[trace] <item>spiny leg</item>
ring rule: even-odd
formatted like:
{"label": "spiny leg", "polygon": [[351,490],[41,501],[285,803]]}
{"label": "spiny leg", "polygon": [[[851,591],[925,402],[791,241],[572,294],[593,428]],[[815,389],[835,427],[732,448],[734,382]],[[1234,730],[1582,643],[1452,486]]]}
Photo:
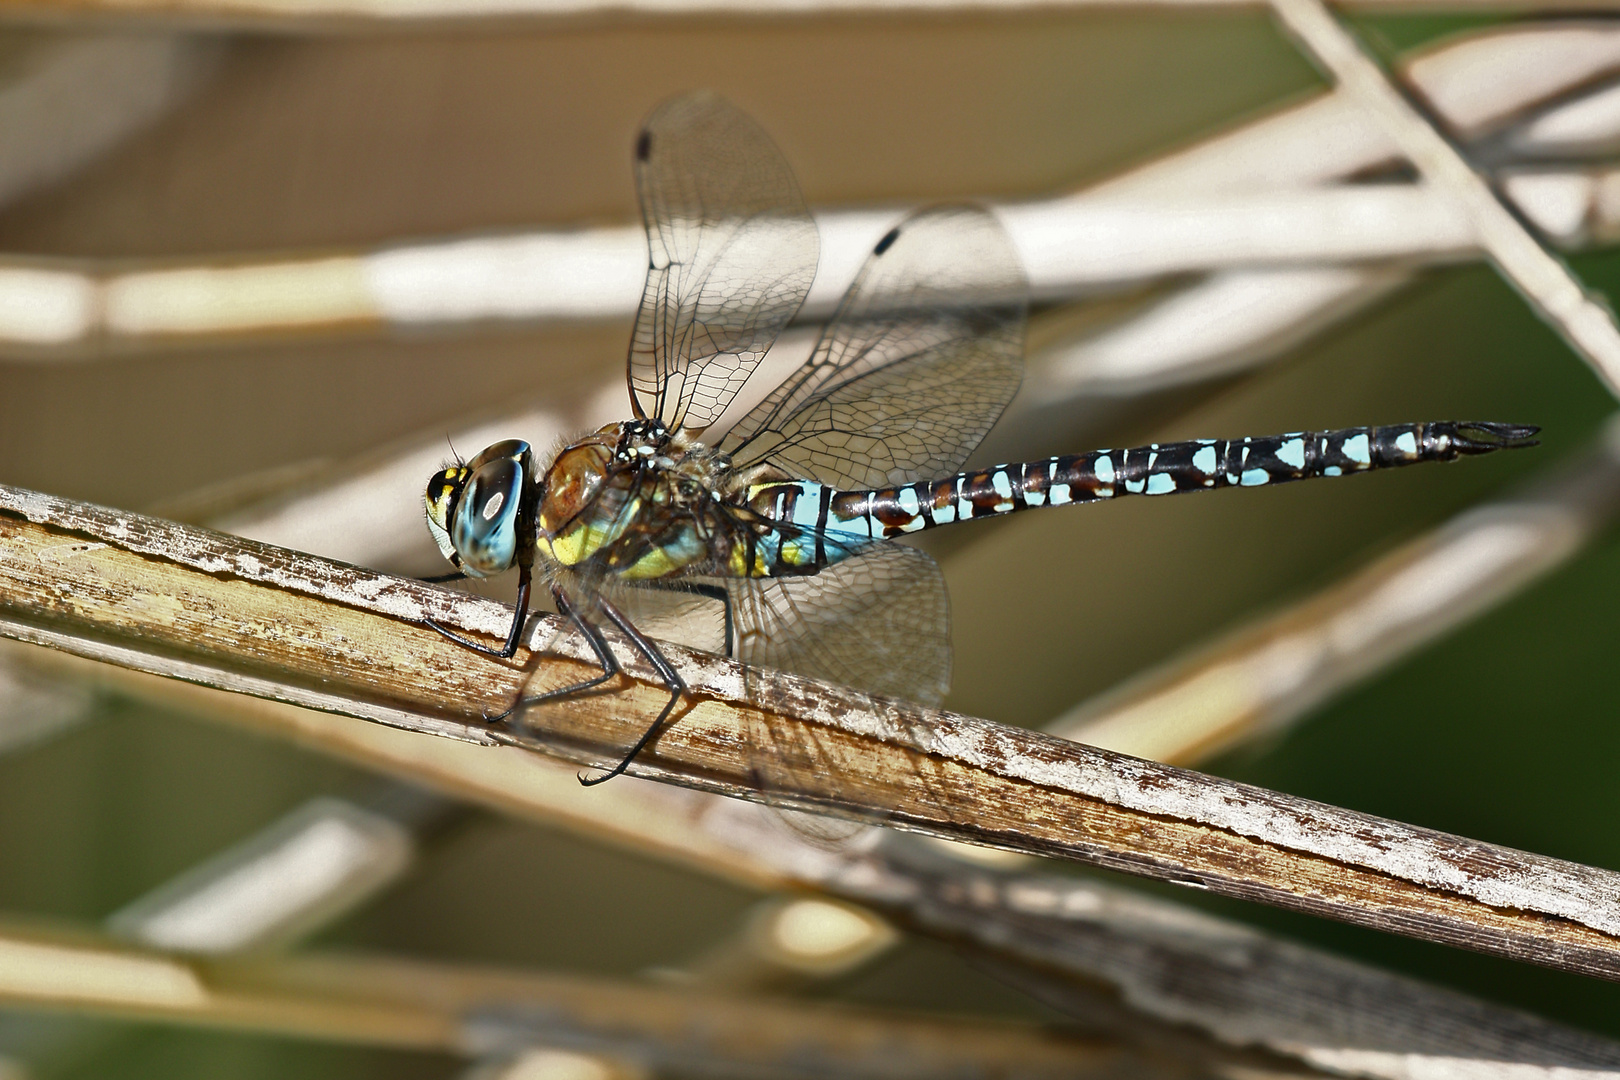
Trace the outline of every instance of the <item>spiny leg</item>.
{"label": "spiny leg", "polygon": [[672,696],[652,723],[616,766],[600,776],[587,779],[582,773],[578,781],[584,786],[595,786],[623,773],[648,744],[659,734],[669,716],[687,689],[686,685],[661,651],[648,639],[611,603],[602,598],[599,603],[603,613],[653,666]]}
{"label": "spiny leg", "polygon": [[[432,619],[425,620],[425,624],[452,641],[482,654],[508,660],[515,655],[527,620],[531,588],[531,572],[529,566],[519,566],[520,577],[514,619],[506,641],[499,650],[455,633]],[[465,575],[459,574],[446,577],[441,580],[454,580]],[[421,579],[431,581],[442,579]]]}
{"label": "spiny leg", "polygon": [[432,583],[436,584],[452,582],[466,579],[468,575],[463,571],[459,570],[443,574],[416,578],[415,580],[426,583]]}
{"label": "spiny leg", "polygon": [[501,722],[516,712],[540,704],[584,693],[606,682],[622,670],[616,657],[599,629],[581,615],[576,607],[569,602],[561,590],[554,587],[552,592],[559,611],[577,627],[590,645],[602,669],[601,674],[590,679],[551,690],[532,697],[522,698],[506,711],[496,716],[487,718],[491,722]]}

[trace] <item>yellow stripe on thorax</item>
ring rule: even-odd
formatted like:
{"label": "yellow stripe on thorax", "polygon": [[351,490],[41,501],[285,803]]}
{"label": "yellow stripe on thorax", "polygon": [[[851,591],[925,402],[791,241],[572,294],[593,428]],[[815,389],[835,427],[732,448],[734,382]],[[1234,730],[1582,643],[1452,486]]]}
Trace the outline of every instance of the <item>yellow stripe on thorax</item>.
{"label": "yellow stripe on thorax", "polygon": [[696,528],[689,523],[662,535],[659,543],[652,546],[633,563],[618,571],[619,576],[631,580],[651,580],[676,574],[709,557],[709,550]]}
{"label": "yellow stripe on thorax", "polygon": [[571,526],[558,535],[549,539],[542,533],[536,542],[541,550],[563,565],[574,566],[589,558],[603,547],[619,539],[640,510],[640,499],[632,501],[610,519],[604,520],[594,517],[588,512],[580,515]]}
{"label": "yellow stripe on thorax", "polygon": [[671,552],[662,547],[654,547],[632,564],[617,573],[620,577],[630,580],[652,580],[668,576],[685,568],[693,560],[673,558]]}

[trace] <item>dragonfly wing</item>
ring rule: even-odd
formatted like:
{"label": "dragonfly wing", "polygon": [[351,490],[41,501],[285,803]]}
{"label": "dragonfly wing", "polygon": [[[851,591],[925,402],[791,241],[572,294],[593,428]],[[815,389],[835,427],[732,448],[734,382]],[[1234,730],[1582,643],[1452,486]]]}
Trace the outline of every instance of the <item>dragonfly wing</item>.
{"label": "dragonfly wing", "polygon": [[[659,586],[627,585],[615,591],[614,600],[645,635],[706,651],[727,654],[751,666],[767,667],[850,686],[861,690],[938,706],[948,689],[950,673],[949,614],[945,582],[938,566],[926,552],[902,544],[870,541],[856,553],[812,576],[762,579],[690,579]],[[726,603],[731,606],[731,642],[727,648]]]}
{"label": "dragonfly wing", "polygon": [[[764,667],[845,684],[862,690],[938,706],[949,686],[950,656],[946,586],[936,562],[924,552],[898,543],[872,542],[861,551],[811,577],[766,579],[699,579],[679,588],[626,587],[619,601],[644,633],[709,651],[724,652],[726,596],[731,610],[733,655],[746,664],[749,683],[771,677]],[[810,807],[796,795],[819,786],[802,782],[805,777],[839,775],[858,782],[860,765],[842,760],[839,748],[801,729],[784,730],[763,713],[753,721],[746,737],[750,771],[765,801],[790,830],[819,845],[843,846],[860,830],[861,824],[796,812]],[[901,726],[889,737],[918,740],[918,733]],[[881,822],[882,816],[865,815],[862,823]]]}
{"label": "dragonfly wing", "polygon": [[636,177],[649,247],[649,267],[628,358],[628,382],[637,416],[661,419],[669,429],[702,429],[716,420],[748,379],[781,330],[800,308],[814,278],[819,252],[818,234],[792,173],[777,147],[753,120],[721,98],[705,91],[667,101],[647,120],[636,146]]}
{"label": "dragonfly wing", "polygon": [[806,364],[738,422],[720,444],[739,467],[768,461],[792,475],[843,488],[879,488],[957,472],[1002,412],[1020,385],[1028,286],[1015,250],[997,219],[982,207],[950,206],[923,210],[905,219],[876,245]]}
{"label": "dragonfly wing", "polygon": [[672,582],[669,586],[638,585],[625,587],[615,593],[614,600],[635,626],[647,636],[707,652],[722,654],[727,652],[725,605],[722,588],[712,585],[707,593]]}
{"label": "dragonfly wing", "polygon": [[951,659],[948,602],[944,579],[937,564],[927,553],[901,544],[883,543],[808,577],[727,581],[735,623],[736,658],[748,664],[778,669],[932,706],[940,705],[949,687]]}
{"label": "dragonfly wing", "polygon": [[[951,654],[948,632],[948,603],[943,575],[927,553],[897,543],[880,543],[811,577],[730,582],[739,657],[750,665],[750,678],[767,678],[755,666],[770,667],[933,706],[939,705],[949,687]],[[859,832],[859,824],[795,812],[809,807],[795,799],[796,794],[820,786],[803,782],[809,777],[839,776],[859,786],[863,764],[844,760],[840,746],[803,729],[783,730],[762,715],[748,734],[750,768],[765,800],[794,832],[819,845],[842,845]],[[893,726],[890,739],[918,740],[899,715],[879,710]],[[880,815],[862,815],[865,823],[882,823]]]}

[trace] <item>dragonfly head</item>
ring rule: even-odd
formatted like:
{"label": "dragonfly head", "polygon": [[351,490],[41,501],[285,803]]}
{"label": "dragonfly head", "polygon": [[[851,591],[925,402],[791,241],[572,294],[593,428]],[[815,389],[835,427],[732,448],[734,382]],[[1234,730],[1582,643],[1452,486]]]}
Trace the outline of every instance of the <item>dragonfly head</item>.
{"label": "dragonfly head", "polygon": [[508,440],[494,444],[467,463],[447,467],[430,478],[425,495],[428,526],[443,555],[460,570],[472,577],[489,577],[508,569],[515,562],[521,539],[520,521],[532,468],[532,452],[526,441]]}

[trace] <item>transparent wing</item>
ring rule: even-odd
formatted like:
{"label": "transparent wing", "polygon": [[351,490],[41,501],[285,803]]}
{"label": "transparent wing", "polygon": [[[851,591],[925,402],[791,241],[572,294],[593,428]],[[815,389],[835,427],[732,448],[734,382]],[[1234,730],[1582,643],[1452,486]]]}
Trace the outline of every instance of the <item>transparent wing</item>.
{"label": "transparent wing", "polygon": [[[866,550],[811,577],[764,580],[704,580],[701,589],[723,588],[731,603],[736,658],[748,664],[749,680],[770,677],[758,668],[773,668],[937,707],[949,687],[951,655],[947,596],[943,576],[930,555],[898,543],[876,542]],[[748,731],[748,754],[754,782],[786,827],[817,844],[842,845],[860,830],[859,824],[795,812],[808,807],[794,796],[817,785],[802,784],[801,777],[837,775],[861,784],[860,763],[843,762],[838,749],[798,729],[783,731],[762,714]],[[711,651],[723,651],[725,608],[713,595],[639,587],[626,590],[638,627],[649,634]],[[889,737],[917,739],[917,733],[896,728]]]}
{"label": "transparent wing", "polygon": [[814,277],[820,249],[816,229],[786,161],[764,131],[739,109],[707,92],[680,97],[661,106],[646,122],[636,147],[636,177],[649,246],[649,268],[628,358],[628,382],[636,415],[661,419],[668,427],[702,429],[714,421],[745,383],[782,328],[799,309]]}
{"label": "transparent wing", "polygon": [[934,560],[923,551],[895,543],[885,543],[809,577],[729,581],[738,659],[748,664],[783,670],[933,706],[940,705],[949,687],[951,661],[948,602],[943,576]]}
{"label": "transparent wing", "polygon": [[806,364],[736,424],[720,444],[739,467],[767,461],[792,475],[844,488],[878,488],[956,472],[995,422],[1020,385],[1028,284],[1012,244],[993,214],[980,207],[941,207],[921,211],[904,220],[875,247]]}
{"label": "transparent wing", "polygon": [[[948,601],[943,577],[935,561],[922,551],[899,544],[883,543],[807,578],[730,582],[739,657],[753,668],[768,667],[845,684],[866,691],[938,706],[949,688],[951,655],[948,633]],[[801,783],[802,778],[838,776],[857,786],[863,784],[862,763],[844,761],[840,749],[798,729],[789,734],[762,717],[749,732],[749,760],[756,784],[789,828],[817,844],[844,844],[860,829],[856,823],[793,812],[800,807],[793,795],[817,785]],[[896,728],[889,737],[915,739],[916,733]]]}
{"label": "transparent wing", "polygon": [[623,586],[613,598],[640,630],[653,637],[716,653],[726,653],[725,604],[717,597],[727,595],[732,611],[733,656],[746,664],[777,669],[934,706],[943,701],[950,679],[949,609],[945,584],[937,563],[926,553],[899,543],[873,542],[863,552],[809,577],[765,579],[702,579],[666,586]]}
{"label": "transparent wing", "polygon": [[669,586],[627,585],[615,594],[613,599],[636,627],[648,636],[708,652],[725,654],[727,646],[724,602],[715,595],[697,592],[673,584]]}

